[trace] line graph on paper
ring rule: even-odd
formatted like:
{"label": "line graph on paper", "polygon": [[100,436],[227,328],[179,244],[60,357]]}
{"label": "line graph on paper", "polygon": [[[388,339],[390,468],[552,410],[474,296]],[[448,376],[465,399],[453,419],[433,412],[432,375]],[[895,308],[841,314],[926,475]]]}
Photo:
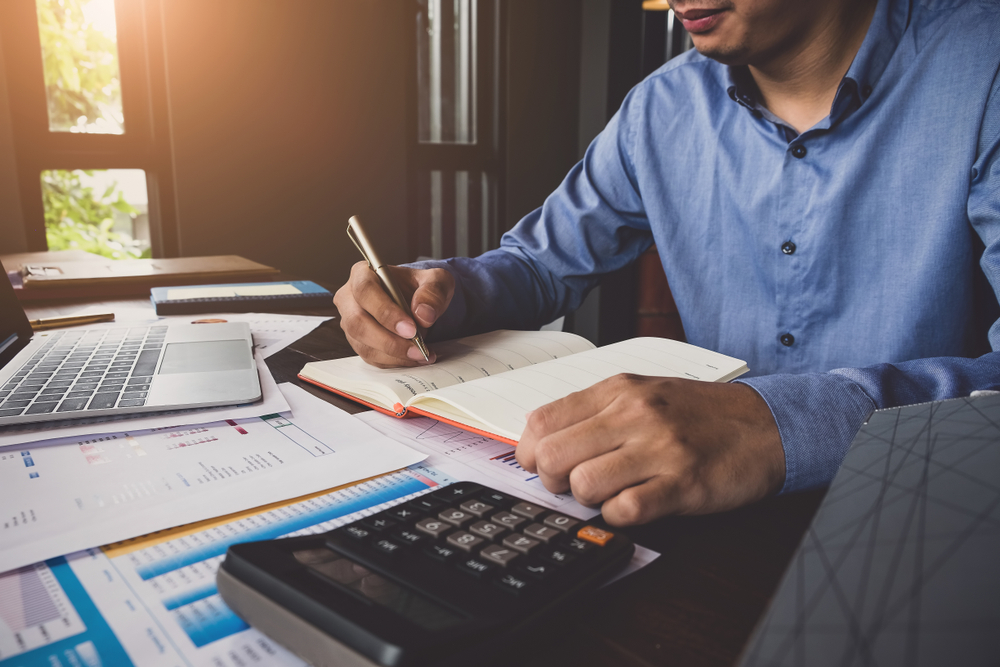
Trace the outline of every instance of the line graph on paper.
{"label": "line graph on paper", "polygon": [[[454,426],[425,417],[401,419],[385,419],[376,413],[362,417],[369,425],[407,445],[431,455],[431,465],[446,467],[448,463],[462,464],[506,486],[510,491],[520,495],[529,496],[552,507],[559,507],[575,501],[570,494],[553,494],[546,489],[536,475],[523,469],[517,462],[513,446],[487,437],[465,431]],[[461,475],[460,471],[450,469],[450,474]]]}

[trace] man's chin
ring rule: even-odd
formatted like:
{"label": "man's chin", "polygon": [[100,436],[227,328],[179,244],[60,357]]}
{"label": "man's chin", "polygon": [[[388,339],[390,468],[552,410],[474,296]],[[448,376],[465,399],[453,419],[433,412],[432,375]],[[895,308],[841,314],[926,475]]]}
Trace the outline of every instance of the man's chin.
{"label": "man's chin", "polygon": [[695,49],[702,55],[726,65],[731,66],[738,66],[747,64],[746,53],[746,49],[736,45],[722,43],[720,40],[707,37],[703,38],[693,36],[692,42]]}

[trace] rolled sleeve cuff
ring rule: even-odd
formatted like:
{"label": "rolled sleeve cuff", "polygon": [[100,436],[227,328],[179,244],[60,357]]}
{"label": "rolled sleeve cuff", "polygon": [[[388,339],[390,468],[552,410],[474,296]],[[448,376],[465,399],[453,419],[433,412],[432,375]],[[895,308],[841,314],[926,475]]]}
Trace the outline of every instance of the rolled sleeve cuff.
{"label": "rolled sleeve cuff", "polygon": [[785,481],[780,493],[787,493],[827,485],[832,481],[850,445],[861,426],[877,406],[859,385],[846,378],[832,374],[805,374],[801,375],[773,375],[736,380],[755,389],[768,405],[776,421],[784,450],[786,467]]}

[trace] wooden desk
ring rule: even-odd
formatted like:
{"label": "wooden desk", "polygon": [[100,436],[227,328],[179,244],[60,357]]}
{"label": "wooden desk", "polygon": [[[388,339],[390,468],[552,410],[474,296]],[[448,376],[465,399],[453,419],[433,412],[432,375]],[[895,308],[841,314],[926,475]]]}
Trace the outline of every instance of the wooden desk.
{"label": "wooden desk", "polygon": [[[518,665],[536,667],[559,665],[621,667],[658,665],[727,666],[735,664],[822,498],[823,491],[772,498],[732,512],[698,517],[672,517],[626,531],[636,542],[663,554],[653,564],[602,592],[571,621],[545,631]],[[354,414],[363,410],[361,406],[297,380],[296,374],[306,362],[343,357],[353,353],[335,318],[266,361],[277,382],[291,381],[326,401]],[[117,300],[87,303],[53,303],[27,309],[31,319],[69,314],[83,307],[151,307],[148,300]],[[334,307],[327,310],[300,311],[304,314],[336,315]]]}

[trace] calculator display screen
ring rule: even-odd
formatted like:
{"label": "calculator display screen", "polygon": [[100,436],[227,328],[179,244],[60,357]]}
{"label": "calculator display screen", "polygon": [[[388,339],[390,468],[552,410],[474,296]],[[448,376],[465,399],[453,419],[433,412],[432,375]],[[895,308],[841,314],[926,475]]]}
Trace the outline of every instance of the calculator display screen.
{"label": "calculator display screen", "polygon": [[371,571],[359,564],[329,549],[320,548],[292,552],[295,559],[314,572],[346,589],[353,591],[407,619],[425,630],[434,631],[443,630],[457,625],[463,621],[462,617]]}

